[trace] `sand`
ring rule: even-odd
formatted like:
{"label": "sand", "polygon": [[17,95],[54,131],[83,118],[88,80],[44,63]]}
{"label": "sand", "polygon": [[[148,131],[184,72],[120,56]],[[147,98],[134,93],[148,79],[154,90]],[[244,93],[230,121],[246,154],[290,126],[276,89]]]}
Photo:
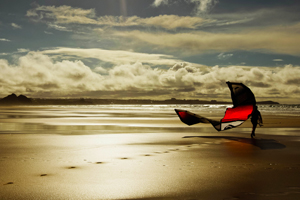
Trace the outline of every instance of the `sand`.
{"label": "sand", "polygon": [[[275,199],[300,199],[300,137],[299,116],[264,116],[265,126],[256,130],[256,139],[250,139],[251,128],[249,123],[245,123],[241,127],[225,132],[217,132],[210,126],[203,126],[187,127],[175,118],[164,122],[166,128],[143,131],[148,128],[129,129],[121,133],[105,133],[106,128],[97,133],[93,128],[93,134],[88,134],[89,130],[84,130],[79,134],[80,130],[76,129],[78,134],[63,134],[49,125],[51,120],[44,131],[39,128],[33,134],[24,128],[26,133],[2,131],[0,135],[0,199],[223,199],[227,200],[240,199],[260,199],[264,200]],[[152,127],[163,122],[159,120],[150,122],[145,120],[141,124],[149,123]],[[62,123],[71,130],[72,126],[66,121]],[[3,118],[0,122],[4,128],[7,122]],[[69,132],[63,128],[64,133]]]}

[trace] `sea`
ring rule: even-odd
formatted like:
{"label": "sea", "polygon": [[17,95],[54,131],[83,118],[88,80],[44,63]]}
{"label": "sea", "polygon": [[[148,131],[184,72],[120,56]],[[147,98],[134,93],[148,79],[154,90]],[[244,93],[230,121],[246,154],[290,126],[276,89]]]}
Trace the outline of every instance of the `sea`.
{"label": "sea", "polygon": [[[232,105],[208,104],[202,104],[192,105],[188,104],[144,105],[127,105],[109,104],[107,105],[66,105],[22,106],[0,107],[0,134],[55,134],[70,135],[93,134],[111,134],[164,132],[168,133],[189,131],[190,132],[195,132],[199,131],[199,127],[187,126],[180,121],[173,109],[180,109],[187,110],[205,117],[211,117],[217,119],[222,119],[226,109]],[[300,104],[265,104],[257,106],[263,116],[265,115],[288,116],[300,116]],[[202,126],[211,132],[216,131],[210,126],[206,124]]]}

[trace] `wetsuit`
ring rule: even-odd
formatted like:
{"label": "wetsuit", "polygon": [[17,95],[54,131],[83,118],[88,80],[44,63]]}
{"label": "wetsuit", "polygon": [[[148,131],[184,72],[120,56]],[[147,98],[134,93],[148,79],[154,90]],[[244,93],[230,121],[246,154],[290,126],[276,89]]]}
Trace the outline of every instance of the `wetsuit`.
{"label": "wetsuit", "polygon": [[255,135],[255,130],[257,126],[258,123],[261,127],[262,125],[262,118],[260,112],[256,109],[258,108],[254,108],[251,118],[251,121],[253,125],[251,136],[253,138]]}

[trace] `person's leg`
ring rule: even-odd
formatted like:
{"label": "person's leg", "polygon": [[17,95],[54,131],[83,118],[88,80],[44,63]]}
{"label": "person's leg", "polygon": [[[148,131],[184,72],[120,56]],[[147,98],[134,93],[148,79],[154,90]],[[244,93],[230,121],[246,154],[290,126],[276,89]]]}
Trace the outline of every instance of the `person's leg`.
{"label": "person's leg", "polygon": [[252,139],[255,135],[255,131],[257,126],[257,123],[253,123],[252,134],[251,132],[251,137]]}

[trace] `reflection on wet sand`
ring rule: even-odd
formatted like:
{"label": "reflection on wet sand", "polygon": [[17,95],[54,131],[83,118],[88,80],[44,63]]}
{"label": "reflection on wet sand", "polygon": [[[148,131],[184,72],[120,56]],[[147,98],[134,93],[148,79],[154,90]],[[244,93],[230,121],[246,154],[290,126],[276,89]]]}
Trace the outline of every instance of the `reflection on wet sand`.
{"label": "reflection on wet sand", "polygon": [[210,126],[201,126],[189,127],[182,124],[172,110],[155,111],[145,114],[139,110],[130,114],[119,110],[94,111],[90,109],[74,108],[60,109],[38,108],[23,108],[25,109],[4,110],[0,116],[0,194],[3,199],[178,199],[270,199],[278,198],[289,199],[300,199],[299,173],[300,167],[299,128],[258,128],[256,140],[248,137],[252,128],[245,126],[226,132],[217,132]]}

